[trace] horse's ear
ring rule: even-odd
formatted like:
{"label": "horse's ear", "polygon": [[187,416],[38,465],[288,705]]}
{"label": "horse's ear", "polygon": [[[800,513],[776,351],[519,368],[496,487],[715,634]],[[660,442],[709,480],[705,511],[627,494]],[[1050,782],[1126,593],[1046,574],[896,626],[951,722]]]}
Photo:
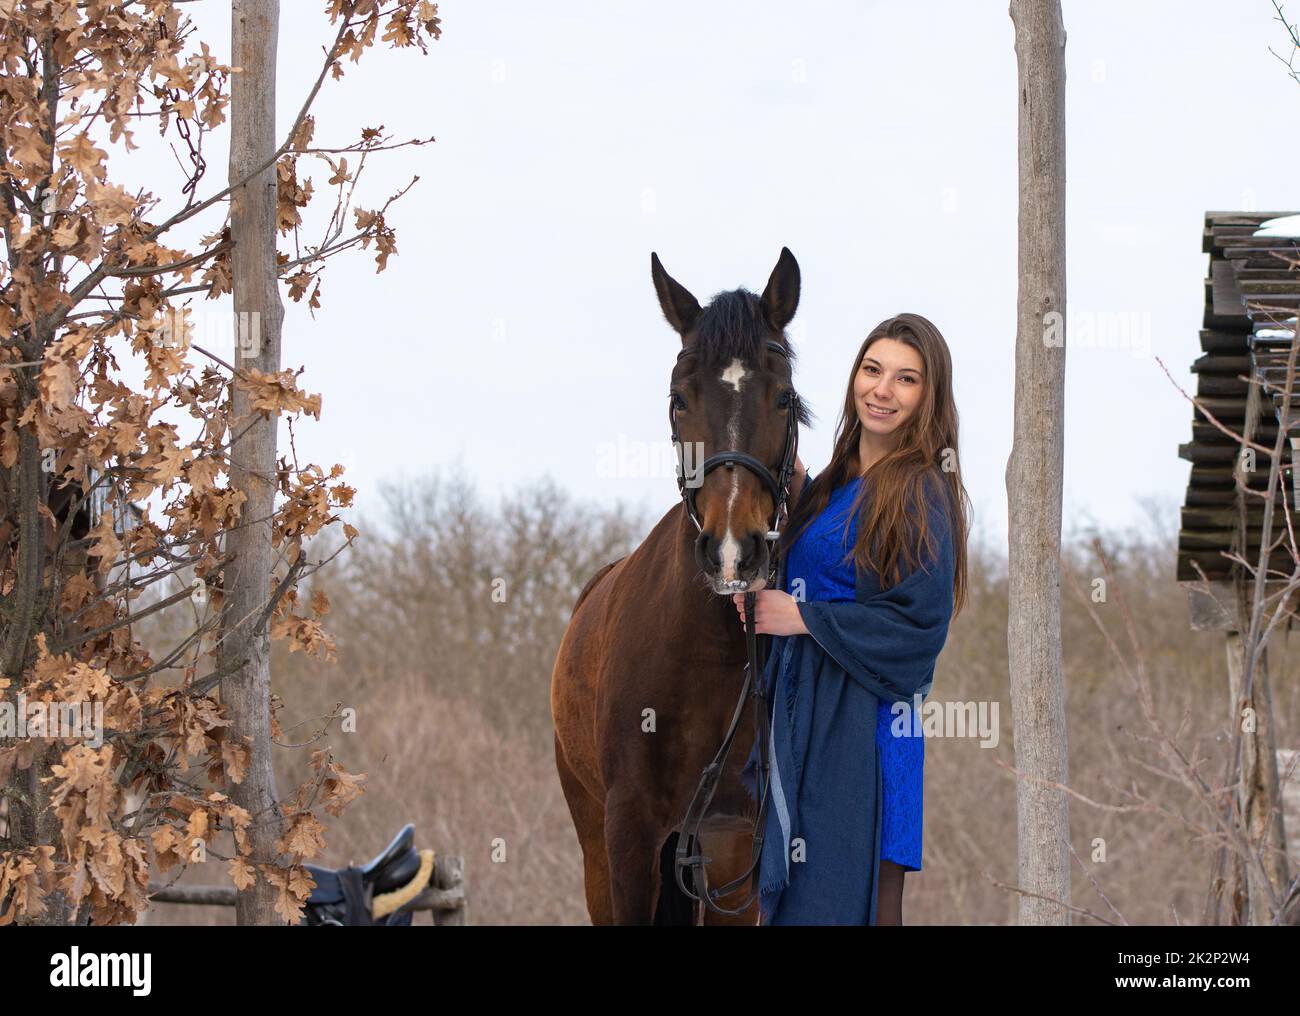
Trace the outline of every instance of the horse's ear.
{"label": "horse's ear", "polygon": [[692,326],[701,309],[696,299],[688,290],[667,274],[659,260],[656,253],[652,252],[651,259],[652,277],[661,307],[667,321],[683,338]]}
{"label": "horse's ear", "polygon": [[770,322],[780,332],[794,317],[799,300],[800,290],[800,271],[796,260],[788,248],[783,247],[779,258],[762,296],[762,304]]}

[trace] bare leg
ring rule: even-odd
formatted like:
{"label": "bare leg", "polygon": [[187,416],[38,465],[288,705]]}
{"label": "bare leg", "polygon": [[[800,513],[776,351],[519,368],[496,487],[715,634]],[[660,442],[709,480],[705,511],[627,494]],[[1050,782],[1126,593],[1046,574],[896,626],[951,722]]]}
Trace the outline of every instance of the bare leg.
{"label": "bare leg", "polygon": [[897,863],[881,859],[879,871],[879,886],[877,892],[877,911],[876,922],[877,926],[902,926],[902,903],[905,869]]}

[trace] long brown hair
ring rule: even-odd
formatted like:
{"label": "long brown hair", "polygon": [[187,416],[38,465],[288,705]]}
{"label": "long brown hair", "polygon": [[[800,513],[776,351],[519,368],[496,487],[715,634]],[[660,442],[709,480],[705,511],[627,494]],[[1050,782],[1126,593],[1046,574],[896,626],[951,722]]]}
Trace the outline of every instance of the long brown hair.
{"label": "long brown hair", "polygon": [[924,370],[922,399],[917,410],[899,428],[897,446],[869,468],[846,520],[860,519],[852,555],[860,568],[877,572],[883,589],[898,583],[902,568],[915,569],[925,553],[932,561],[935,554],[934,537],[927,523],[925,505],[935,494],[926,490],[927,480],[945,498],[955,557],[954,616],[961,611],[966,599],[969,500],[962,481],[958,459],[958,418],[953,391],[951,357],[945,340],[932,322],[917,314],[903,313],[882,322],[867,335],[853,361],[830,464],[818,474],[790,517],[781,542],[783,554],[826,507],[834,491],[854,478],[861,427],[854,394],[854,380],[870,345],[880,338],[892,338],[918,351]]}

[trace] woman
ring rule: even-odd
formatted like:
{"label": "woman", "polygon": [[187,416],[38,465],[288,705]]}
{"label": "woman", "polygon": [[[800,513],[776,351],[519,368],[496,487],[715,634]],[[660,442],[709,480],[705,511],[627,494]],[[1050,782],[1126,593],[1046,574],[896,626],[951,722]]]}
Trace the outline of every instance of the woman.
{"label": "woman", "polygon": [[[924,741],[911,718],[912,697],[927,695],[951,619],[965,601],[968,503],[957,462],[958,430],[948,347],[934,324],[917,314],[902,314],[881,323],[866,337],[854,361],[830,464],[812,479],[798,461],[791,493],[794,507],[782,538],[783,588],[759,590],[755,605],[755,630],[772,636],[765,676],[772,709],[770,796],[760,875],[763,924],[902,924],[903,872],[920,870]],[[754,794],[757,746],[745,769],[745,782]],[[744,621],[744,594],[733,597]]]}

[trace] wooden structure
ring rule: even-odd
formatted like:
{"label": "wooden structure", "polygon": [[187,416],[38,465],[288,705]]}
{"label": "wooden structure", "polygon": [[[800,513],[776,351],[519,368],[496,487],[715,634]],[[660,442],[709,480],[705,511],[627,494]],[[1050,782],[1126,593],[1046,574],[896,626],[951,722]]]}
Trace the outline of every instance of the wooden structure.
{"label": "wooden structure", "polygon": [[[1227,553],[1258,567],[1266,500],[1263,495],[1268,489],[1279,428],[1283,428],[1270,528],[1271,542],[1287,531],[1286,510],[1300,509],[1300,488],[1291,460],[1300,461],[1300,389],[1284,419],[1285,384],[1300,298],[1300,212],[1210,212],[1205,215],[1202,244],[1209,257],[1200,343],[1202,355],[1194,361],[1199,409],[1193,411],[1192,440],[1180,446],[1178,455],[1192,463],[1177,542],[1177,579],[1188,590],[1191,627],[1225,632],[1231,727],[1235,735],[1241,716],[1249,715],[1255,726],[1243,723],[1236,772],[1242,826],[1264,861],[1254,866],[1222,850],[1206,916],[1207,923],[1271,923],[1266,882],[1282,893],[1289,882],[1284,823],[1277,819],[1281,798],[1266,652],[1261,651],[1249,666],[1251,617],[1257,593],[1252,573]],[[1275,593],[1298,568],[1285,543],[1270,553],[1265,596]],[[1206,418],[1206,412],[1235,434],[1264,447],[1253,450]]]}
{"label": "wooden structure", "polygon": [[[1202,354],[1191,367],[1197,378],[1197,396],[1204,408],[1229,428],[1271,448],[1277,434],[1279,407],[1245,379],[1254,375],[1276,384],[1285,372],[1286,354],[1293,332],[1286,320],[1300,301],[1300,276],[1283,258],[1300,256],[1300,241],[1293,238],[1254,235],[1269,220],[1297,213],[1209,213],[1205,217],[1202,248],[1209,256],[1209,269],[1204,283],[1205,305],[1200,340]],[[1177,577],[1180,582],[1198,581],[1197,564],[1213,584],[1231,581],[1233,565],[1221,553],[1258,546],[1262,499],[1250,498],[1245,547],[1238,542],[1238,500],[1233,471],[1240,465],[1240,445],[1197,412],[1193,413],[1192,440],[1179,448],[1179,456],[1193,463],[1179,533]],[[1253,470],[1244,471],[1248,487],[1262,491],[1267,484],[1270,456],[1257,453]],[[1284,446],[1282,460],[1287,487],[1291,487],[1291,447]],[[1272,391],[1280,404],[1281,391]]]}

